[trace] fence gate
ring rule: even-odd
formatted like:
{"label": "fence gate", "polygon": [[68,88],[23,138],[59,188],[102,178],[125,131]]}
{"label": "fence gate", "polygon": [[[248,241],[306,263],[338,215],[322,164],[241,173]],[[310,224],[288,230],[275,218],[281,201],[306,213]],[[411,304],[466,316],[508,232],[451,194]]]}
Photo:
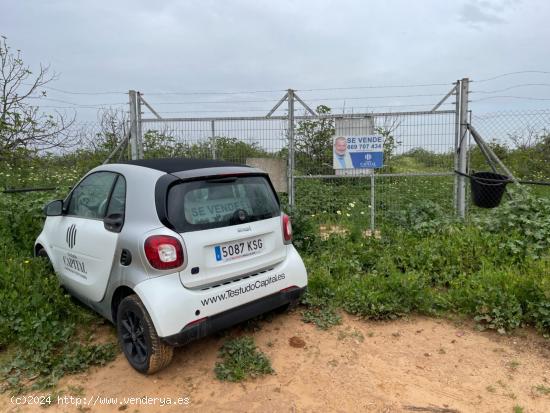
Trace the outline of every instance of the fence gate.
{"label": "fence gate", "polygon": [[[371,231],[383,220],[410,219],[415,217],[403,217],[405,206],[413,204],[417,214],[430,214],[436,209],[465,215],[465,185],[454,173],[455,169],[466,171],[467,133],[467,79],[455,83],[450,92],[430,111],[402,112],[377,112],[346,114],[319,113],[312,110],[290,89],[267,116],[229,117],[162,118],[135,90],[130,92],[130,139],[133,158],[142,158],[145,146],[147,156],[173,156],[218,159],[255,165],[268,169],[284,202],[290,207],[311,215],[326,214],[328,219],[361,220]],[[379,169],[355,169],[343,171],[333,170],[333,135],[364,135],[373,133],[384,135],[384,166]],[[452,95],[456,95],[455,110],[438,110],[441,103]],[[155,117],[142,118],[141,113],[144,105]],[[466,100],[462,98],[465,84]],[[286,113],[276,114],[284,109]]]}

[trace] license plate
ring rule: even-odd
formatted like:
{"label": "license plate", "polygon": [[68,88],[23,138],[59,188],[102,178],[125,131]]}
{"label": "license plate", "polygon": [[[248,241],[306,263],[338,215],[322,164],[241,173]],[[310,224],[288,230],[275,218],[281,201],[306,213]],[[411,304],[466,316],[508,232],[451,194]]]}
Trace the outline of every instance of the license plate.
{"label": "license plate", "polygon": [[214,247],[215,258],[217,262],[221,262],[233,260],[257,254],[259,252],[263,249],[263,242],[262,238],[254,238],[256,239],[245,240],[237,242],[232,242],[219,245]]}

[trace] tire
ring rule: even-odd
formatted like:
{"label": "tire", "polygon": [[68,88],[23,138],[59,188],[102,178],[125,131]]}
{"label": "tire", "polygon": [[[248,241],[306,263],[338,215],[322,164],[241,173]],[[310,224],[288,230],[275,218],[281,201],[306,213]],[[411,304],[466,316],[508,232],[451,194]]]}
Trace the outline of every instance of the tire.
{"label": "tire", "polygon": [[37,253],[36,256],[38,257],[45,258],[49,260],[49,257],[47,253],[44,248],[40,248]]}
{"label": "tire", "polygon": [[145,307],[137,295],[133,294],[124,298],[119,304],[117,312],[117,334],[121,348],[131,366],[138,371],[144,374],[152,374],[161,370],[170,364],[173,356],[173,347],[166,344],[159,338],[155,329],[152,321]]}
{"label": "tire", "polygon": [[46,260],[47,260],[49,270],[53,273],[54,271],[54,269],[50,259],[45,249],[43,248],[41,248],[37,251],[36,256],[37,257],[42,258]]}

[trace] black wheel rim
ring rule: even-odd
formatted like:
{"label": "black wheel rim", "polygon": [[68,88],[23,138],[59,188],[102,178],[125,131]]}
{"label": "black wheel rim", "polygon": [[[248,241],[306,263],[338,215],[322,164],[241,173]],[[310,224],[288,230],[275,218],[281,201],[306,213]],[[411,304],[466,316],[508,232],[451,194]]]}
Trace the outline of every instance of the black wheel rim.
{"label": "black wheel rim", "polygon": [[149,353],[145,337],[142,320],[140,316],[132,311],[125,311],[121,320],[121,335],[122,345],[127,356],[130,359],[137,364],[142,364],[146,362]]}

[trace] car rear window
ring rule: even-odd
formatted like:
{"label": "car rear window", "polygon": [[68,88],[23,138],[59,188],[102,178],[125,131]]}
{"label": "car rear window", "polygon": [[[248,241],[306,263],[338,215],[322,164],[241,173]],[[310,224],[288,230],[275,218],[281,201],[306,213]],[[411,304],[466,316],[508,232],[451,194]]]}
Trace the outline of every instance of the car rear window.
{"label": "car rear window", "polygon": [[167,204],[168,219],[174,226],[178,232],[183,232],[229,226],[271,218],[280,215],[280,207],[271,186],[264,176],[236,176],[185,182],[174,185],[169,189]]}

